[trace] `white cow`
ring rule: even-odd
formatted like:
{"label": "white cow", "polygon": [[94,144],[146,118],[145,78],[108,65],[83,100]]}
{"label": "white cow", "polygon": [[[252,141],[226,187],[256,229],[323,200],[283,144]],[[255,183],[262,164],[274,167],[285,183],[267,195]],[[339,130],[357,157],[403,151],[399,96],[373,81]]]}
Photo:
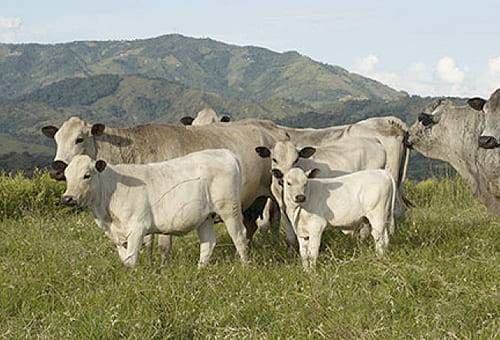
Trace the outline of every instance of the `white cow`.
{"label": "white cow", "polygon": [[199,267],[208,263],[216,242],[216,237],[213,227],[214,216],[219,216],[223,221],[242,261],[247,262],[247,245],[246,232],[243,222],[240,193],[242,177],[238,161],[230,151],[223,149],[195,152],[185,156],[158,163],[108,165],[102,160],[94,161],[87,155],[75,156],[64,172],[67,182],[67,188],[63,197],[63,202],[68,205],[90,206],[98,226],[103,230],[116,246],[122,262],[127,266],[135,267],[144,235],[158,233],[172,235],[182,235],[196,229],[200,240],[200,252]]}
{"label": "white cow", "polygon": [[365,219],[370,223],[372,236],[375,242],[375,248],[378,255],[382,255],[389,242],[389,232],[387,226],[392,230],[394,223],[393,211],[396,194],[396,184],[391,174],[385,170],[365,170],[334,178],[323,178],[313,179],[317,173],[318,169],[313,169],[306,172],[299,168],[293,168],[283,177],[284,191],[285,214],[290,220],[299,241],[299,248],[303,266],[306,271],[314,269],[318,255],[322,234],[327,226],[342,228],[357,229]]}
{"label": "white cow", "polygon": [[222,122],[230,122],[230,117],[225,115],[220,118],[217,113],[211,108],[205,108],[197,113],[196,119],[189,116],[182,117],[180,121],[184,125],[191,125],[195,126],[208,125],[213,123]]}
{"label": "white cow", "polygon": [[[284,210],[282,183],[283,174],[287,173],[292,167],[299,167],[304,170],[319,169],[318,176],[322,178],[327,178],[336,177],[361,170],[370,169],[384,169],[386,166],[386,152],[384,147],[377,139],[360,137],[356,138],[347,137],[342,139],[331,145],[325,146],[313,147],[309,146],[299,149],[290,141],[280,141],[276,143],[272,150],[264,146],[257,147],[256,152],[263,158],[272,158],[272,170],[273,178],[271,186],[272,193],[279,205],[283,216]],[[285,215],[284,221],[287,244],[293,246],[297,244],[296,236],[290,223]],[[361,239],[368,235],[366,227],[360,230]],[[345,230],[345,232],[350,234],[353,232]],[[288,250],[292,251],[292,247]]]}

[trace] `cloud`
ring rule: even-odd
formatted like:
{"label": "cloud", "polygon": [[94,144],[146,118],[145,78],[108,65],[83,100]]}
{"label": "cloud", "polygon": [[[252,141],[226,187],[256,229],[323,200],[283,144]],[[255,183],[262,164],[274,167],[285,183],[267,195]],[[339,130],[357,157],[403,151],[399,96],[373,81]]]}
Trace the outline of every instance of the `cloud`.
{"label": "cloud", "polygon": [[379,60],[377,56],[373,54],[369,54],[369,55],[359,60],[356,64],[355,69],[362,73],[367,73],[373,71],[376,65],[378,64]]}
{"label": "cloud", "polygon": [[496,58],[491,58],[488,63],[490,72],[494,75],[500,75],[500,57],[494,57]]}
{"label": "cloud", "polygon": [[466,73],[458,68],[454,59],[450,57],[442,57],[438,62],[436,67],[437,73],[440,79],[445,82],[451,84],[457,85],[463,82]]}
{"label": "cloud", "polygon": [[18,31],[22,27],[23,23],[22,19],[19,17],[0,17],[0,42],[14,42],[16,39]]}

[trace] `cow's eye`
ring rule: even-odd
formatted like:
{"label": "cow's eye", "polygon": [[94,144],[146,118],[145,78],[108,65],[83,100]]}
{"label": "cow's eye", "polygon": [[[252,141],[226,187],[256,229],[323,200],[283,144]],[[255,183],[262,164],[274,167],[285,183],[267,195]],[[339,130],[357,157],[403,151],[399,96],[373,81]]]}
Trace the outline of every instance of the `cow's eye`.
{"label": "cow's eye", "polygon": [[277,160],[274,158],[272,158],[272,162],[277,163]]}
{"label": "cow's eye", "polygon": [[90,179],[91,175],[90,177],[90,174],[85,174],[83,178],[86,179]]}
{"label": "cow's eye", "polygon": [[291,183],[289,182],[286,183],[288,184],[286,185],[291,186]]}
{"label": "cow's eye", "polygon": [[76,139],[75,144],[79,144],[83,142],[84,140],[84,139],[80,137]]}
{"label": "cow's eye", "polygon": [[299,158],[298,158],[292,163],[295,164],[299,161]]}

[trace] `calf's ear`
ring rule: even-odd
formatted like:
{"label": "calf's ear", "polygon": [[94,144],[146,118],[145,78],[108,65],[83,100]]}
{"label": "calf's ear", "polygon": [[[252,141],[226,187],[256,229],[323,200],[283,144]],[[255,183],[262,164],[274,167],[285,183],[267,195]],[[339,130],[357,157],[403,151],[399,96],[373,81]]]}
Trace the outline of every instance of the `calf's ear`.
{"label": "calf's ear", "polygon": [[231,118],[230,117],[225,115],[226,116],[222,116],[220,120],[222,122],[230,122]]}
{"label": "calf's ear", "polygon": [[315,169],[312,169],[306,172],[307,179],[308,178],[314,178],[318,176],[320,172],[321,171],[317,168],[313,168]]}
{"label": "calf's ear", "polygon": [[194,118],[189,116],[187,116],[182,118],[181,117],[180,121],[182,124],[188,126],[188,125],[192,125],[192,124],[194,120]]}
{"label": "calf's ear", "polygon": [[482,111],[487,101],[481,98],[477,97],[476,97],[468,100],[467,99],[467,104],[472,108],[478,111]]}
{"label": "calf's ear", "polygon": [[263,146],[258,146],[260,147],[256,147],[255,150],[259,156],[263,158],[267,158],[270,157],[271,153],[271,152],[267,147]]}
{"label": "calf's ear", "polygon": [[106,167],[107,165],[105,161],[103,160],[98,160],[95,165],[96,169],[98,172],[102,172]]}
{"label": "calf's ear", "polygon": [[280,170],[276,169],[272,169],[271,171],[273,176],[278,179],[282,179],[283,178],[283,174]]}
{"label": "calf's ear", "polygon": [[105,127],[105,125],[104,124],[96,123],[98,124],[93,124],[91,128],[91,134],[95,136],[100,136],[104,133]]}
{"label": "calf's ear", "polygon": [[299,157],[304,158],[308,158],[312,156],[316,151],[317,150],[313,147],[303,147],[299,152]]}
{"label": "calf's ear", "polygon": [[53,126],[46,126],[41,129],[41,130],[44,135],[49,138],[53,139],[55,134],[57,133],[58,129],[57,127]]}

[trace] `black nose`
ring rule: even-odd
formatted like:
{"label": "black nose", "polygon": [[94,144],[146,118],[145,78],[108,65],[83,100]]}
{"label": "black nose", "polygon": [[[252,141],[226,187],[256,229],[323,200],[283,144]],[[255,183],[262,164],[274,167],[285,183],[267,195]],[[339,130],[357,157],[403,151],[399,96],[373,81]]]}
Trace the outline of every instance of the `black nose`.
{"label": "black nose", "polygon": [[409,132],[406,132],[404,138],[403,142],[406,147],[410,149],[413,149],[413,145],[411,141],[410,140],[410,136]]}
{"label": "black nose", "polygon": [[50,168],[48,172],[49,172],[49,176],[53,179],[60,181],[64,181],[65,179],[64,172],[62,172],[55,170],[51,168]]}
{"label": "black nose", "polygon": [[424,113],[420,113],[418,117],[418,121],[424,125],[424,126],[428,126],[433,124],[433,119],[432,115],[431,115]]}
{"label": "black nose", "polygon": [[480,136],[478,140],[478,143],[481,148],[490,149],[497,147],[499,144],[494,136]]}
{"label": "black nose", "polygon": [[306,201],[306,199],[305,195],[301,195],[303,194],[295,196],[295,202],[298,203],[302,203]]}
{"label": "black nose", "polygon": [[67,205],[68,206],[72,206],[76,205],[76,201],[74,200],[72,196],[63,196],[62,199],[63,204]]}

